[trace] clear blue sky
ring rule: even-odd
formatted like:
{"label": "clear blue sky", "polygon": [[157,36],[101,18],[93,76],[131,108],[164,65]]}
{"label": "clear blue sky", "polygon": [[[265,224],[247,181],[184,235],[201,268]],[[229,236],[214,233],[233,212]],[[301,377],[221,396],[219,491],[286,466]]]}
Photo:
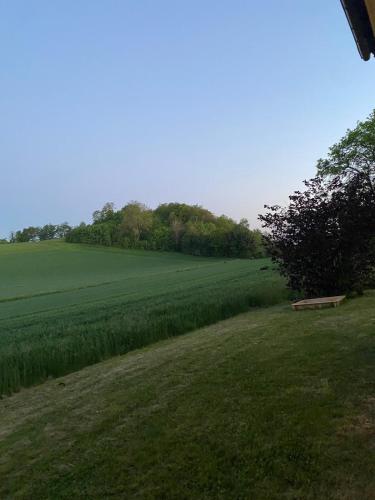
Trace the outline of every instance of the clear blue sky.
{"label": "clear blue sky", "polygon": [[316,159],[325,154],[329,146],[359,119],[366,117],[375,105],[375,59],[365,63],[359,57],[339,0],[272,0],[260,2],[253,0],[65,0],[0,0],[0,165],[1,171],[0,236],[8,236],[9,231],[30,225],[67,221],[73,224],[89,220],[92,211],[113,200],[118,207],[135,198],[153,207],[162,202],[175,201],[201,204],[218,214],[225,213],[237,219],[247,217],[254,228],[264,203],[284,203],[289,193],[300,186],[303,179],[314,175]]}

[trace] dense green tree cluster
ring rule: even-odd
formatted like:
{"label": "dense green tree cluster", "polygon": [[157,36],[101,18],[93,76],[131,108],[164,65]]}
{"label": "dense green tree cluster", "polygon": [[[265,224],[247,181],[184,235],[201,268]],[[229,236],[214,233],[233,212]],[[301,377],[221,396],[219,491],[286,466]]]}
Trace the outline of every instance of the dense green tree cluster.
{"label": "dense green tree cluster", "polygon": [[202,256],[235,257],[245,258],[260,257],[264,255],[264,249],[262,243],[262,234],[258,231],[251,231],[246,220],[241,220],[239,224],[225,216],[218,217],[200,206],[177,203],[162,204],[153,210],[138,202],[132,201],[119,210],[115,210],[113,203],[106,203],[102,210],[94,211],[92,224],[82,223],[68,232],[66,238],[67,242],[98,244],[109,246],[120,246],[124,248],[130,248],[169,251],[175,251]]}
{"label": "dense green tree cluster", "polygon": [[56,225],[51,224],[47,224],[41,227],[37,227],[31,226],[15,232],[11,232],[9,241],[12,243],[16,242],[18,243],[22,242],[37,241],[49,240],[59,238],[64,238],[71,229],[68,223],[64,222],[64,223]]}

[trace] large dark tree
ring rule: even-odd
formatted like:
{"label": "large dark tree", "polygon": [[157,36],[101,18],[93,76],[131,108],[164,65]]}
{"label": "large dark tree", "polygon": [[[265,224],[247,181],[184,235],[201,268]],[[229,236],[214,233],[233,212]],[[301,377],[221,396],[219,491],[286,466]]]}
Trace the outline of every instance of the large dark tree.
{"label": "large dark tree", "polygon": [[260,217],[264,227],[268,232],[267,243],[273,259],[279,264],[281,271],[287,278],[290,287],[310,297],[342,293],[357,292],[361,293],[375,265],[374,239],[375,231],[375,197],[366,172],[354,172],[348,177],[336,176],[327,181],[320,176],[305,183],[306,191],[296,192],[290,197],[289,207],[267,206],[268,212]]}

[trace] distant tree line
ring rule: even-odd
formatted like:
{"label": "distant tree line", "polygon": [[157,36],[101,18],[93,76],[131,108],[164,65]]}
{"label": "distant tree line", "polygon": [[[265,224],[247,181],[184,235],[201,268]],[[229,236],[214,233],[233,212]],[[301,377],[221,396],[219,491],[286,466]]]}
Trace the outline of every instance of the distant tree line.
{"label": "distant tree line", "polygon": [[[39,241],[57,239],[65,238],[68,233],[72,228],[68,223],[64,222],[64,223],[56,225],[51,224],[47,224],[41,227],[37,227],[31,226],[15,232],[11,232],[9,240],[10,243],[17,243],[35,241]],[[7,242],[4,239],[3,242]]]}
{"label": "distant tree line", "polygon": [[261,257],[265,255],[265,249],[262,242],[262,233],[258,230],[250,230],[247,220],[243,219],[238,223],[223,215],[219,217],[200,206],[177,203],[160,204],[154,211],[140,202],[132,201],[119,210],[116,210],[113,203],[106,203],[102,209],[94,212],[92,225],[83,223],[66,232],[66,242],[96,244],[108,246],[119,246],[124,248],[182,252],[188,254],[204,256],[250,258]]}

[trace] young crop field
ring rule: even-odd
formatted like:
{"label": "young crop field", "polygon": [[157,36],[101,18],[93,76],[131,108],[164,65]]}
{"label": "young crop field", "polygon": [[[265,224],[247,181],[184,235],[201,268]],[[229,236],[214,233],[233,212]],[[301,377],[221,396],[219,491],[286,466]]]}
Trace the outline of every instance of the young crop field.
{"label": "young crop field", "polygon": [[288,294],[283,279],[275,272],[267,259],[251,260],[230,260],[196,257],[179,254],[135,251],[54,242],[8,245],[0,246],[0,394],[10,393],[22,387],[40,382],[50,377],[56,377],[117,354],[121,354],[163,338],[180,334],[234,315],[252,306],[271,305],[286,299]]}

